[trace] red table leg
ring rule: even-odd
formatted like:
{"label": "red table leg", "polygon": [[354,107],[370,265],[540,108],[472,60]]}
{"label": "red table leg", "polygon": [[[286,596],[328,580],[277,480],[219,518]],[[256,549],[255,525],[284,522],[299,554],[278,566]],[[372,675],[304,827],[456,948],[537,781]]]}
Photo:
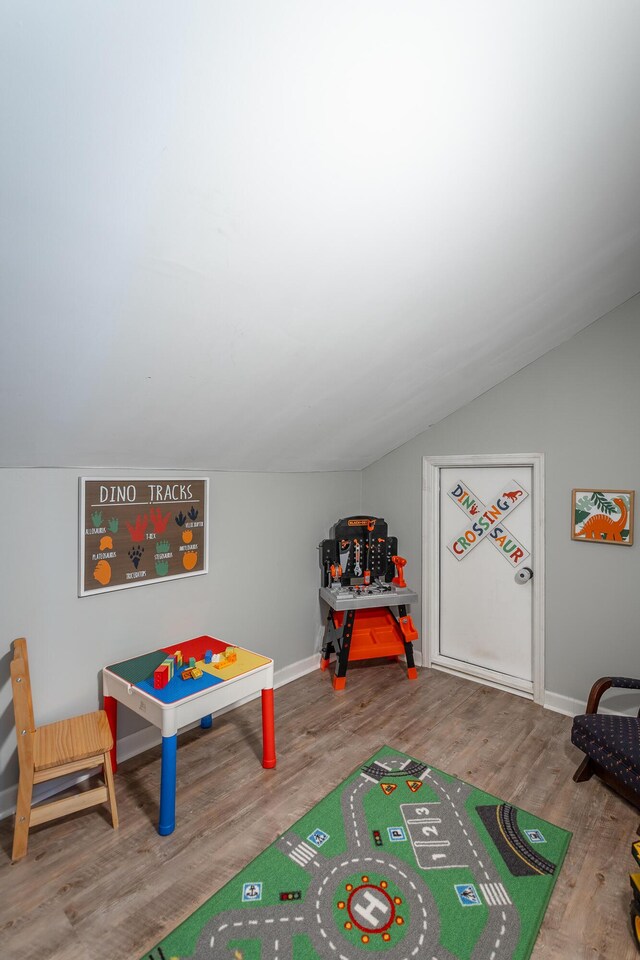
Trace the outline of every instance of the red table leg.
{"label": "red table leg", "polygon": [[104,709],[107,715],[113,739],[113,746],[110,753],[111,757],[111,766],[114,774],[117,769],[117,757],[116,753],[117,741],[117,700],[110,696],[104,695]]}
{"label": "red table leg", "polygon": [[262,689],[262,714],[263,736],[263,756],[262,765],[266,768],[274,768],[276,764],[275,739],[274,698],[274,693],[273,688]]}

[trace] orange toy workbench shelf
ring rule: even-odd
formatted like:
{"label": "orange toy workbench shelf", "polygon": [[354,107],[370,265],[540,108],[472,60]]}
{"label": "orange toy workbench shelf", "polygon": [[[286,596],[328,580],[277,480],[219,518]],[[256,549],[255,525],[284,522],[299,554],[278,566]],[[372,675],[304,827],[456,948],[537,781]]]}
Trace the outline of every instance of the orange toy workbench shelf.
{"label": "orange toy workbench shelf", "polygon": [[[323,671],[329,667],[331,653],[336,652],[336,670],[332,682],[335,690],[344,689],[349,662],[380,658],[406,656],[408,679],[417,679],[412,642],[418,639],[418,633],[406,608],[407,599],[417,596],[407,591],[401,593],[386,594],[380,606],[359,608],[358,603],[366,599],[353,596],[352,609],[340,610],[330,609],[327,617],[320,666]],[[322,589],[320,593],[323,600],[331,605],[330,591]],[[397,616],[392,608],[397,606]],[[366,597],[369,602],[374,598]]]}

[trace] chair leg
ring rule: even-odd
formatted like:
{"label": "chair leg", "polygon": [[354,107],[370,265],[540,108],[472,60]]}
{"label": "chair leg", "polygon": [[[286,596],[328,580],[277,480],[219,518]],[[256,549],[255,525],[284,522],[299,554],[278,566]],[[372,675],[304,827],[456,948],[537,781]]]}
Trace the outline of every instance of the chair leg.
{"label": "chair leg", "polygon": [[109,804],[111,815],[113,828],[117,829],[119,825],[119,821],[116,802],[115,789],[111,761],[111,754],[108,752],[104,754],[103,771],[109,799]]}
{"label": "chair leg", "polygon": [[592,761],[590,757],[586,756],[573,775],[574,782],[582,782],[590,779],[594,772]]}
{"label": "chair leg", "polygon": [[24,857],[27,853],[29,829],[30,825],[33,784],[33,772],[29,771],[28,775],[21,774],[19,780],[12,855],[12,860],[16,861]]}

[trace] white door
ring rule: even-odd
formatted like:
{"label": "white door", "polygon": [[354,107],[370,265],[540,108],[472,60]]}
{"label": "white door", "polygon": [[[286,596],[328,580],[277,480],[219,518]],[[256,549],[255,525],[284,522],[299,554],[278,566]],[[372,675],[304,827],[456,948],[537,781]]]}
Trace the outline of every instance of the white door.
{"label": "white door", "polygon": [[430,572],[429,603],[432,608],[430,621],[432,665],[494,684],[525,696],[533,697],[538,656],[534,639],[537,565],[533,522],[534,470],[531,463],[514,463],[505,466],[478,462],[482,459],[474,456],[474,466],[441,464],[436,467],[437,490],[432,491],[430,507],[437,510],[438,516],[426,524],[425,532],[438,540],[430,552],[431,563],[438,568]]}

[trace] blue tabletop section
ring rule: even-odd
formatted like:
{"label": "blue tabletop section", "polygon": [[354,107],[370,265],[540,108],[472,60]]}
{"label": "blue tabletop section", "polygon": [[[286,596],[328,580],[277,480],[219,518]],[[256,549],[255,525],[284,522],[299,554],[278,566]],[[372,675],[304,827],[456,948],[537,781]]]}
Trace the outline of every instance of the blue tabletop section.
{"label": "blue tabletop section", "polygon": [[177,702],[196,693],[210,688],[222,682],[222,679],[204,671],[200,678],[183,680],[181,676],[182,668],[179,668],[174,676],[164,688],[156,689],[153,682],[153,674],[145,679],[133,685],[163,703],[168,704]]}

